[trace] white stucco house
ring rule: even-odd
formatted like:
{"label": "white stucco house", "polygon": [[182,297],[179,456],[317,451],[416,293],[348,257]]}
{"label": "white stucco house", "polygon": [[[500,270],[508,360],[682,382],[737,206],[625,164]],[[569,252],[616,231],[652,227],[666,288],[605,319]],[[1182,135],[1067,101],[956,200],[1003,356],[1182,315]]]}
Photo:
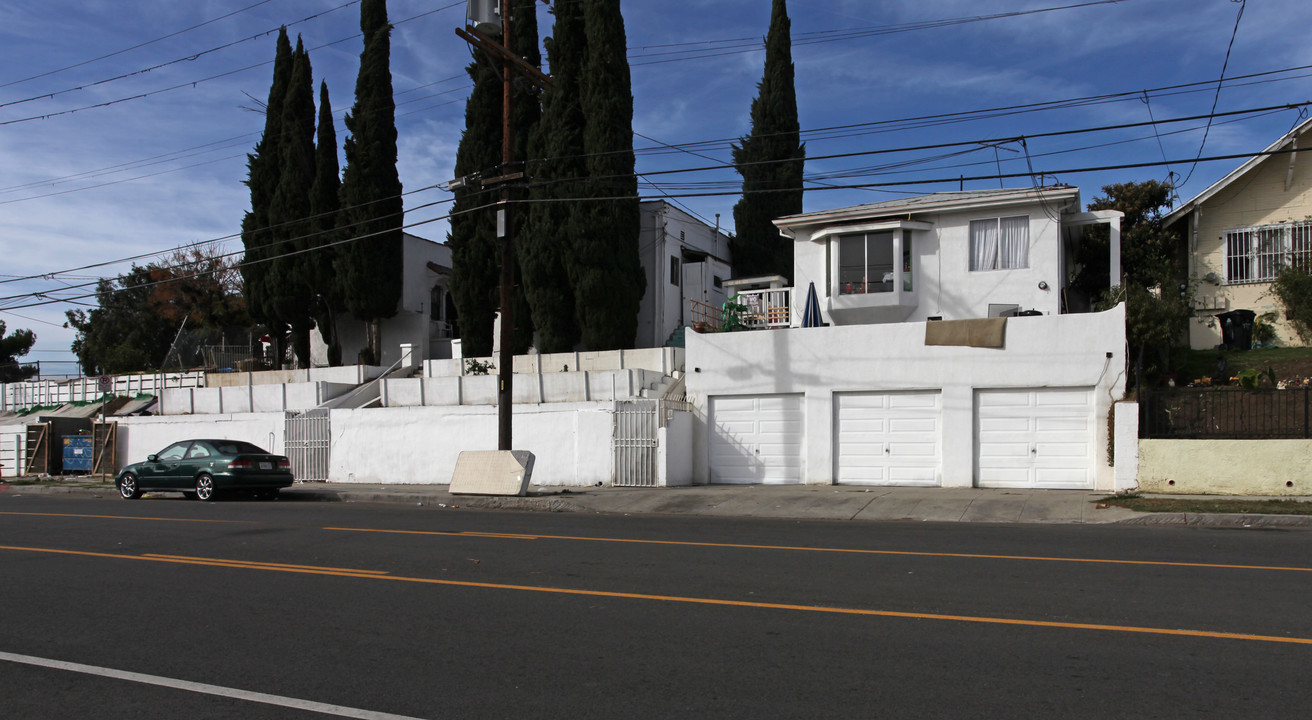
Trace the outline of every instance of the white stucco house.
{"label": "white stucco house", "polygon": [[1280,345],[1304,344],[1284,318],[1283,308],[1269,290],[1278,271],[1292,261],[1312,261],[1312,162],[1307,149],[1312,147],[1312,119],[1304,120],[1264,150],[1167,215],[1162,224],[1178,230],[1187,243],[1190,278],[1198,283],[1194,296],[1195,316],[1190,324],[1189,343],[1193,349],[1211,349],[1223,342],[1223,331],[1216,315],[1231,310],[1250,310],[1259,316],[1268,314]]}
{"label": "white stucco house", "polygon": [[640,304],[634,348],[651,348],[665,346],[675,331],[694,322],[690,312],[696,307],[719,308],[728,296],[724,284],[731,272],[728,239],[726,235],[666,201],[658,200],[641,203],[640,260],[646,276],[646,292]]}
{"label": "white stucco house", "polygon": [[[452,340],[459,337],[455,307],[448,291],[452,262],[451,249],[443,244],[405,233],[403,239],[403,264],[402,291],[396,315],[381,322],[382,357],[377,359],[377,364],[385,367],[399,361],[401,344],[409,344],[419,359],[452,358]],[[336,326],[342,348],[342,361],[347,364],[354,364],[360,350],[367,346],[365,323],[345,313],[336,317]],[[311,332],[311,366],[324,367],[328,365],[327,346],[320,328]]]}
{"label": "white stucco house", "polygon": [[[794,242],[795,286],[788,290],[788,327],[751,332],[690,334],[687,343],[687,395],[695,409],[693,483],[783,483],[1119,490],[1108,452],[1111,405],[1125,393],[1124,306],[1100,313],[1066,314],[1062,300],[1071,271],[1068,255],[1083,226],[1109,224],[1113,258],[1119,258],[1119,212],[1082,213],[1077,188],[1055,187],[941,193],[781,218],[775,225]],[[821,326],[802,327],[802,308],[813,284],[819,306]],[[1119,284],[1119,262],[1113,262],[1108,284]]]}

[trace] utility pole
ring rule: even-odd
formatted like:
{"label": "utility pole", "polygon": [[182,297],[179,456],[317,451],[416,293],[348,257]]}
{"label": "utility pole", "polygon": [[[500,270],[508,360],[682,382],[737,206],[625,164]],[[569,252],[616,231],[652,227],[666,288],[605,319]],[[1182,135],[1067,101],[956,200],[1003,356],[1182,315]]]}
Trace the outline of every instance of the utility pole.
{"label": "utility pole", "polygon": [[[501,185],[501,197],[497,217],[497,233],[500,240],[501,259],[500,280],[500,314],[498,370],[498,451],[512,450],[514,300],[514,269],[513,220],[511,216],[511,182],[524,179],[524,172],[510,172],[513,162],[512,125],[514,72],[522,73],[541,86],[550,85],[550,78],[513,52],[511,0],[499,0],[500,26],[489,14],[494,0],[469,0],[467,17],[475,24],[469,27],[455,30],[457,35],[490,56],[501,59],[503,86],[502,161],[500,175],[482,180],[484,186]],[[491,36],[499,30],[501,37],[500,44]],[[528,11],[535,12],[535,4],[530,4]]]}

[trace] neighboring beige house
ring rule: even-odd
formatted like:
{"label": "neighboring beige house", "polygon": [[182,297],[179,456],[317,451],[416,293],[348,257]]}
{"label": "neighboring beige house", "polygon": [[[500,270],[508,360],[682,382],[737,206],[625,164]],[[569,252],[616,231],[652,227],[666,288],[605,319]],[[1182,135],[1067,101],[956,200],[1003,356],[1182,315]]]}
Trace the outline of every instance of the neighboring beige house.
{"label": "neighboring beige house", "polygon": [[1195,295],[1196,312],[1190,328],[1190,346],[1195,349],[1210,349],[1222,343],[1221,326],[1215,315],[1229,310],[1246,309],[1259,315],[1274,313],[1279,345],[1303,345],[1284,317],[1283,309],[1271,292],[1271,283],[1280,268],[1292,258],[1312,259],[1312,156],[1312,119],[1305,120],[1266,149],[1169,214],[1163,224],[1176,227],[1188,243],[1191,278],[1199,282]]}

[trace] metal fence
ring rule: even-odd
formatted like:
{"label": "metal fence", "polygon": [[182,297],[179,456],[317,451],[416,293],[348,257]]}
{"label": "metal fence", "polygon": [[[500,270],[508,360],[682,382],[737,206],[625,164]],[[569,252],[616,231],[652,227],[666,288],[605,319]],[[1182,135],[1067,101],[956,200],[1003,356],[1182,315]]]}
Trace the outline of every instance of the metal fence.
{"label": "metal fence", "polygon": [[1280,389],[1236,389],[1175,388],[1146,390],[1139,397],[1140,419],[1140,437],[1147,439],[1305,439],[1310,437],[1309,412],[1312,408],[1312,388]]}

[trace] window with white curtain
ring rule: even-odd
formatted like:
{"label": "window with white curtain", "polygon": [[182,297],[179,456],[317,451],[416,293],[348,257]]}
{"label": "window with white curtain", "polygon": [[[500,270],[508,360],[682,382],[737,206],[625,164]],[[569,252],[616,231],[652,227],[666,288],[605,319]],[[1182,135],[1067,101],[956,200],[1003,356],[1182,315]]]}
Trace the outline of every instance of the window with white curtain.
{"label": "window with white curtain", "polygon": [[1015,216],[971,221],[969,228],[970,236],[970,271],[1028,268],[1029,216]]}

